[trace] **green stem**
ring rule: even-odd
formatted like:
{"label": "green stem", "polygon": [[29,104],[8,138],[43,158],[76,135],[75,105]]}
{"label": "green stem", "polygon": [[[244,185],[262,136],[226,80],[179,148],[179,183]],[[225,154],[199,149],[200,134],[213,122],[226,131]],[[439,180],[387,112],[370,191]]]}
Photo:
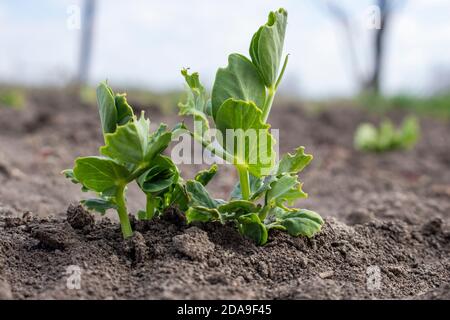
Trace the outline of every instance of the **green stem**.
{"label": "green stem", "polygon": [[126,206],[124,194],[125,192],[125,186],[127,185],[123,185],[119,187],[116,193],[116,200],[117,210],[119,217],[121,225],[122,232],[125,239],[131,237],[133,233],[130,223]]}
{"label": "green stem", "polygon": [[146,194],[146,200],[147,198],[146,207],[146,215],[145,219],[147,220],[151,220],[154,216],[155,212],[155,203],[156,199],[150,194]]}
{"label": "green stem", "polygon": [[[210,151],[213,155],[220,156],[223,160],[231,160],[231,164],[236,162],[236,158],[220,146],[213,146],[213,144],[208,142],[208,141],[203,140],[202,137],[197,134],[190,132],[189,132],[192,137],[197,141],[202,144],[203,147]],[[219,153],[222,153],[219,155],[217,153],[217,149],[220,147]]]}
{"label": "green stem", "polygon": [[277,90],[280,83],[282,79],[288,63],[289,58],[289,54],[287,55],[286,55],[284,63],[281,71],[275,85],[275,90]]}
{"label": "green stem", "polygon": [[237,169],[239,174],[241,192],[243,201],[244,200],[248,200],[250,197],[250,191],[249,174],[247,168],[243,166],[236,166]]}
{"label": "green stem", "polygon": [[275,84],[268,88],[268,92],[262,109],[263,113],[262,118],[263,123],[266,123],[268,119],[275,96],[276,92],[281,81],[283,77],[288,63],[289,57],[289,55],[286,55],[283,66],[280,73],[278,78]]}
{"label": "green stem", "polygon": [[274,86],[268,88],[268,94],[267,96],[264,104],[262,110],[263,113],[262,118],[263,123],[266,123],[275,97],[276,90]]}

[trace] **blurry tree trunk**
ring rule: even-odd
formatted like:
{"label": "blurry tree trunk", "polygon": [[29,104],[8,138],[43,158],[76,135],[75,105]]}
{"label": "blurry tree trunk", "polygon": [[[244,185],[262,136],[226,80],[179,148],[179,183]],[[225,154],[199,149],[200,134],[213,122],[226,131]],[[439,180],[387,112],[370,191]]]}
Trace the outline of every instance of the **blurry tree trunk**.
{"label": "blurry tree trunk", "polygon": [[390,11],[387,2],[389,0],[378,0],[378,6],[380,10],[381,19],[380,28],[375,31],[376,32],[374,40],[373,67],[371,74],[365,83],[363,89],[364,91],[378,95],[380,92],[380,80],[382,75],[384,58],[385,44],[385,37],[389,19],[390,17]]}
{"label": "blurry tree trunk", "polygon": [[78,70],[77,79],[77,83],[80,87],[87,83],[89,75],[90,61],[92,53],[92,42],[94,27],[95,14],[96,4],[96,0],[84,0],[83,9],[82,8],[81,33],[80,49]]}
{"label": "blurry tree trunk", "polygon": [[361,70],[359,66],[354,42],[352,36],[352,29],[350,23],[350,19],[347,13],[335,2],[327,1],[328,8],[330,12],[342,26],[345,33],[345,38],[348,44],[352,68],[354,74],[357,81],[360,85],[362,91],[376,95],[380,94],[380,81],[383,74],[385,46],[385,38],[387,33],[387,29],[391,15],[391,6],[389,3],[390,0],[377,0],[377,5],[380,11],[380,28],[375,30],[373,47],[371,49],[372,61],[369,74],[365,75]]}

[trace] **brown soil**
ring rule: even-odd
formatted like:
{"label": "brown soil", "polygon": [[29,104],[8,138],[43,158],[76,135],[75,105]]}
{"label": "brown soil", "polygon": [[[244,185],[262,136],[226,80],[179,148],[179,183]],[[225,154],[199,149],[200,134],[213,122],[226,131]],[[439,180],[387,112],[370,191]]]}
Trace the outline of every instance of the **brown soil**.
{"label": "brown soil", "polygon": [[[132,240],[123,242],[113,214],[109,215],[114,221],[106,219],[95,221],[77,206],[68,206],[86,195],[60,175],[60,171],[71,166],[75,156],[95,154],[101,142],[96,109],[62,93],[48,92],[32,92],[26,110],[0,110],[0,298],[287,298],[291,299],[308,298],[449,298],[450,286],[450,125],[440,119],[422,118],[423,138],[415,150],[375,155],[353,151],[351,138],[359,121],[378,120],[379,116],[349,108],[330,109],[319,113],[310,113],[295,105],[275,106],[271,119],[272,127],[281,129],[281,152],[287,152],[301,144],[316,158],[301,177],[310,196],[298,205],[317,211],[328,219],[323,231],[313,239],[294,238],[278,232],[271,232],[269,242],[265,247],[257,247],[240,236],[233,227],[214,224],[184,226],[176,212],[147,224],[135,223],[136,233]],[[212,186],[214,195],[225,198],[237,177],[232,168],[223,166]],[[70,264],[81,267],[81,290],[68,290],[66,269]],[[153,108],[146,111],[155,126],[161,121],[174,125],[180,118],[165,115]],[[136,189],[131,188],[129,195],[130,213],[143,207],[143,201]],[[367,285],[372,267],[379,268],[381,273],[380,288],[372,290]],[[192,177],[199,166],[182,166],[184,177]],[[404,114],[390,114],[399,121]]]}

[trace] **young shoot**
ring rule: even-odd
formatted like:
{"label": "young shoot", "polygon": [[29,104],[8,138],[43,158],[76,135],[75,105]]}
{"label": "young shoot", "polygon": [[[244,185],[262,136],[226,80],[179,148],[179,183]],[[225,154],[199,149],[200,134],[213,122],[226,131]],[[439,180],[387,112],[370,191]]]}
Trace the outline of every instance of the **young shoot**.
{"label": "young shoot", "polygon": [[[192,115],[195,121],[194,129],[190,133],[194,139],[217,156],[234,165],[239,179],[228,201],[213,199],[209,194],[202,183],[194,180],[186,182],[186,189],[189,196],[189,208],[186,213],[188,222],[199,221],[234,221],[239,231],[261,245],[266,243],[269,229],[282,229],[295,236],[302,235],[310,237],[319,231],[323,223],[322,219],[316,212],[289,207],[298,199],[304,198],[308,195],[302,191],[302,185],[297,176],[312,160],[312,156],[305,154],[303,147],[296,149],[294,154],[286,154],[277,164],[274,148],[275,140],[270,131],[270,126],[267,122],[276,94],[288,62],[288,56],[282,57],[287,20],[287,12],[283,8],[269,14],[267,23],[260,27],[251,39],[249,57],[235,53],[228,56],[228,66],[217,71],[210,98],[200,81],[198,73],[189,74],[187,69],[181,70],[187,84],[187,100],[179,105],[181,115]],[[214,123],[217,144],[212,143],[210,122]]]}
{"label": "young shoot", "polygon": [[101,156],[91,156],[77,158],[73,169],[65,170],[64,174],[74,182],[82,184],[82,190],[96,193],[98,197],[81,201],[87,208],[104,214],[108,209],[115,209],[118,214],[124,239],[130,237],[133,232],[130,224],[127,207],[126,194],[127,186],[135,180],[147,197],[147,209],[139,213],[140,219],[151,219],[164,203],[160,198],[166,196],[165,192],[170,192],[178,182],[179,175],[178,170],[171,160],[162,154],[171,141],[172,132],[167,130],[167,126],[162,123],[155,132],[150,133],[150,120],[146,119],[143,112],[139,118],[135,115],[124,94],[115,94],[104,81],[97,87],[97,98],[103,135],[105,144],[99,148]]}

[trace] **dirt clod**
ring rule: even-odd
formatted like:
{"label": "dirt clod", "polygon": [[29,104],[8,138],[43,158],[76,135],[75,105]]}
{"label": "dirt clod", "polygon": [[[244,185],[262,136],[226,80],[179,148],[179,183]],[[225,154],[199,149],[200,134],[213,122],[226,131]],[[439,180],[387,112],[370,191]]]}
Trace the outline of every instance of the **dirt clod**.
{"label": "dirt clod", "polygon": [[140,232],[136,231],[135,230],[134,235],[124,241],[124,250],[127,255],[136,263],[142,263],[148,256],[148,248],[146,244],[146,242],[143,236]]}
{"label": "dirt clod", "polygon": [[214,244],[210,241],[206,232],[196,227],[192,227],[187,229],[185,234],[174,236],[172,240],[174,247],[177,251],[190,258],[194,260],[198,260],[203,261],[214,249]]}
{"label": "dirt clod", "polygon": [[82,205],[76,205],[70,204],[67,210],[67,220],[70,225],[75,229],[77,229],[90,228],[95,222],[93,215],[91,213],[84,209]]}
{"label": "dirt clod", "polygon": [[42,226],[38,225],[31,228],[31,236],[39,241],[39,243],[43,248],[51,250],[63,250],[69,246],[71,242],[69,236],[70,236],[67,231],[67,228],[61,229],[50,225],[46,225]]}
{"label": "dirt clod", "polygon": [[362,224],[366,223],[374,219],[374,215],[369,211],[366,209],[361,209],[363,208],[352,211],[347,217],[347,223],[351,225]]}
{"label": "dirt clod", "polygon": [[442,231],[442,227],[443,223],[442,219],[438,218],[434,218],[425,224],[424,225],[422,228],[422,233],[425,235],[433,235],[438,234]]}

